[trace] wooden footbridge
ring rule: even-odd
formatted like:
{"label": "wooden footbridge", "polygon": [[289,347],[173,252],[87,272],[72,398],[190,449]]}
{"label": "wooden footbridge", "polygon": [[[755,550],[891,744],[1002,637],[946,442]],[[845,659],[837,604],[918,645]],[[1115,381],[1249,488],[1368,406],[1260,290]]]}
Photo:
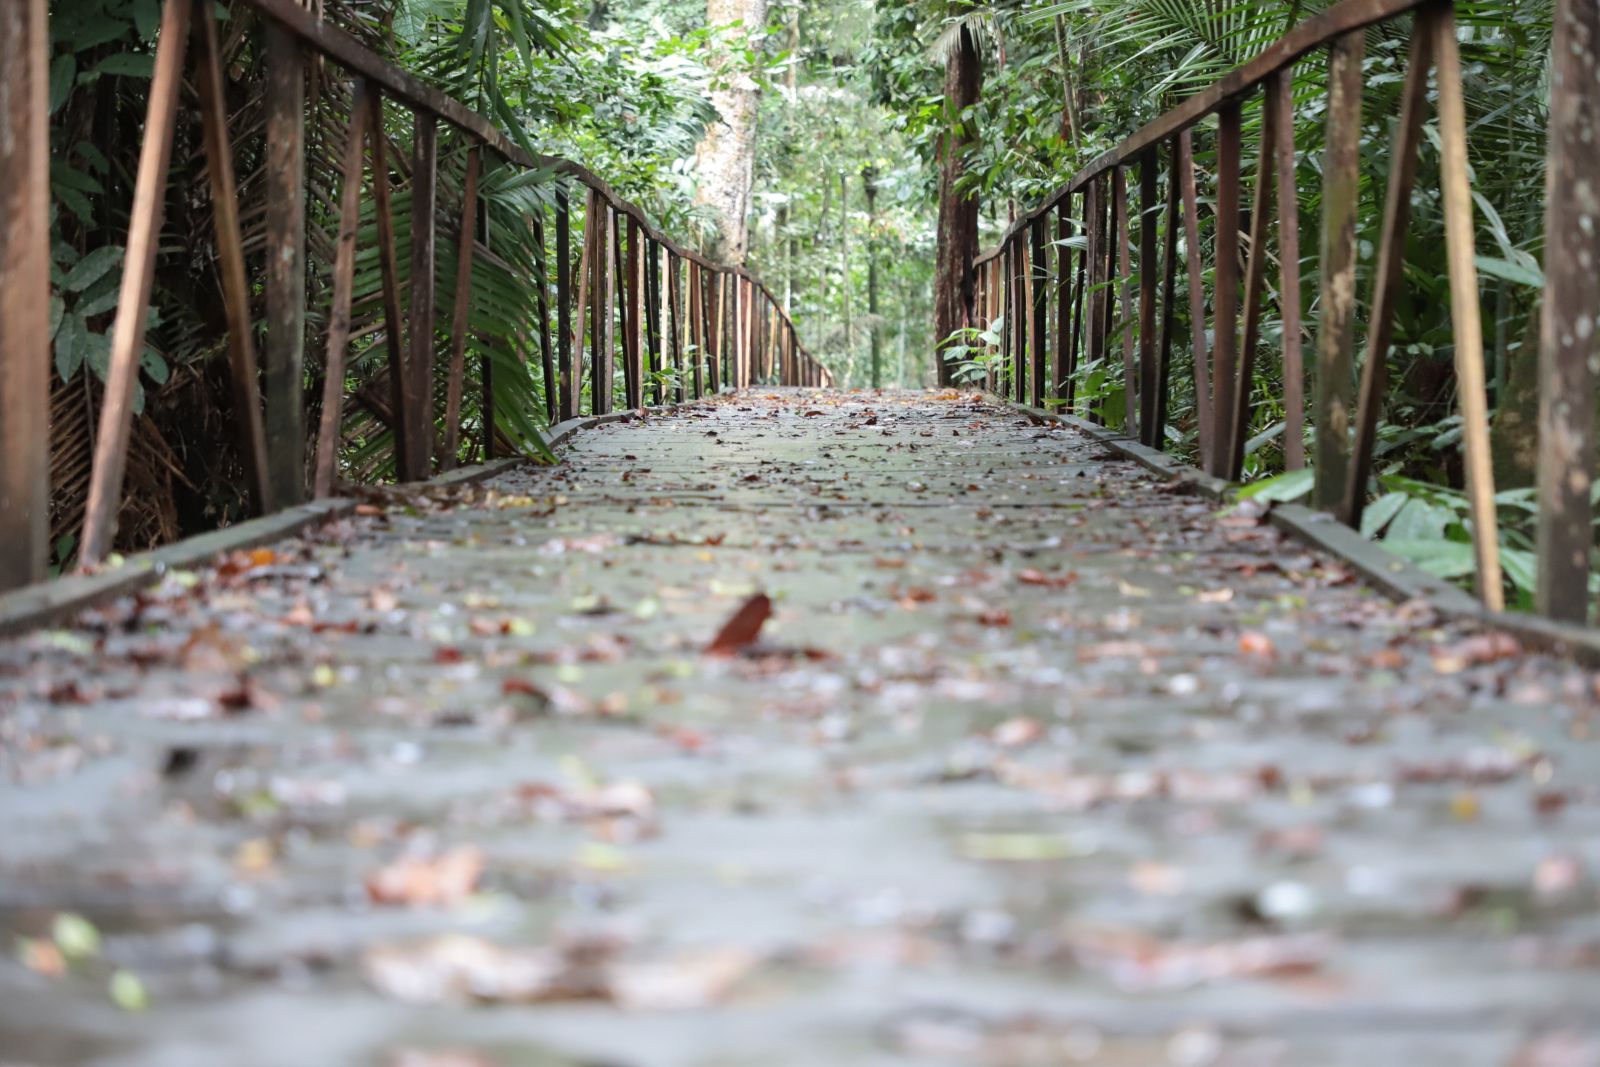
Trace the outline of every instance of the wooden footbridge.
{"label": "wooden footbridge", "polygon": [[[289,0],[240,0],[271,50],[266,274],[246,271],[213,4],[165,0],[78,572],[46,582],[50,341],[44,2],[0,7],[0,538],[0,632],[0,1062],[43,1065],[358,1064],[404,1067],[1029,1064],[1536,1067],[1600,1063],[1600,675],[1587,609],[1595,309],[1595,5],[1557,0],[1541,415],[1540,616],[1501,612],[1461,75],[1449,2],[1341,0],[1083,170],[973,262],[973,321],[1003,321],[986,391],[839,391],[760,279],[682,247],[582,166],[542,157]],[[257,518],[125,560],[111,557],[174,129],[192,105],[202,120],[241,443]],[[1478,566],[1476,598],[1391,556],[1353,530],[1365,499],[1429,76],[1435,77],[1464,460]],[[560,462],[506,454],[490,402],[479,425],[464,418],[472,264],[499,269],[477,231],[479,180],[506,163],[546,176],[531,362],[549,424],[526,446]],[[352,86],[319,406],[305,405],[304,65]],[[1363,33],[1396,18],[1414,27],[1367,316],[1358,324],[1355,231]],[[1325,58],[1328,74],[1314,329],[1302,322],[1290,70]],[[343,395],[362,198],[378,219],[388,397]],[[1283,404],[1289,464],[1315,466],[1313,506],[1230,505],[1252,403]],[[337,463],[342,417],[376,407],[393,435],[395,484],[360,486]],[[1164,452],[1185,274],[1202,471]],[[1251,386],[1269,264],[1281,273],[1283,396],[1262,397]],[[1127,435],[1095,424],[1063,386],[1094,360],[1121,369]],[[470,149],[458,203],[441,204],[435,180],[441,129]],[[433,232],[454,218],[459,258],[449,301],[436,301]],[[410,182],[410,270],[400,271],[392,178]],[[1243,210],[1242,129],[1261,116],[1253,203]],[[413,157],[395,159],[384,130],[413,122]],[[1215,138],[1216,173],[1196,173],[1198,138]]]}

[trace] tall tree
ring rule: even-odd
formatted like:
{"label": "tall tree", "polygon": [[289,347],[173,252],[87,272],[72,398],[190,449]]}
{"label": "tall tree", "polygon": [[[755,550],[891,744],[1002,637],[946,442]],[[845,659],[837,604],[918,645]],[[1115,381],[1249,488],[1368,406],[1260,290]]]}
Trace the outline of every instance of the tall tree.
{"label": "tall tree", "polygon": [[695,166],[699,181],[695,203],[709,208],[717,224],[717,235],[709,252],[722,262],[743,263],[748,250],[748,218],[753,180],[759,84],[745,72],[737,69],[737,57],[747,48],[755,48],[765,27],[769,0],[707,0],[707,25],[717,32],[717,46],[709,64],[717,81],[710,98],[720,117],[709,126],[696,151]]}
{"label": "tall tree", "polygon": [[[941,40],[946,66],[944,92],[947,127],[940,145],[940,180],[934,292],[935,338],[940,348],[955,331],[969,323],[974,303],[974,259],[978,250],[978,202],[974,193],[957,189],[966,167],[966,154],[975,137],[966,120],[966,111],[979,101],[982,85],[981,59],[971,24],[959,19]],[[950,384],[951,370],[940,353],[936,355],[938,381],[942,385]]]}

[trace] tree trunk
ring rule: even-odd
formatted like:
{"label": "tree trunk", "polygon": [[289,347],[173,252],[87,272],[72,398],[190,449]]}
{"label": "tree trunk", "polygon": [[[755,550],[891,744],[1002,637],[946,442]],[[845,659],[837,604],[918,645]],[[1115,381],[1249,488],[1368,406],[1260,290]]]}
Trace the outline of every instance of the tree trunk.
{"label": "tree trunk", "polygon": [[[709,250],[712,257],[724,263],[743,264],[747,252],[749,207],[752,187],[756,124],[759,87],[748,75],[739,73],[711,93],[711,100],[721,117],[710,125],[697,149],[695,165],[699,180],[695,203],[708,207],[717,224],[717,236]],[[743,23],[711,58],[712,72],[722,73],[734,60],[734,52],[757,41],[766,23],[768,0],[707,0],[707,25],[714,28]]]}
{"label": "tree trunk", "polygon": [[945,87],[946,106],[953,122],[940,147],[941,167],[934,298],[937,381],[943,386],[951,383],[951,371],[941,353],[951,335],[971,321],[974,297],[973,263],[978,245],[978,201],[972,194],[958,194],[956,187],[966,168],[965,154],[974,137],[962,121],[962,113],[977,102],[981,93],[982,75],[978,50],[970,31],[963,26],[958,43],[947,60]]}

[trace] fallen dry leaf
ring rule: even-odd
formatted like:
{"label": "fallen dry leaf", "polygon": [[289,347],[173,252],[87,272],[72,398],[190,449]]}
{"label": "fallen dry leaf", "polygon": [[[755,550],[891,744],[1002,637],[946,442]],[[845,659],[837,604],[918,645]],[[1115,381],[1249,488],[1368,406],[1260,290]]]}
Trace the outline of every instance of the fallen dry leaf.
{"label": "fallen dry leaf", "polygon": [[370,874],[365,881],[368,894],[374,903],[419,907],[447,907],[460,903],[473,892],[483,871],[484,861],[481,850],[474,846],[461,846],[434,857],[403,856],[390,865]]}
{"label": "fallen dry leaf", "polygon": [[1274,658],[1276,654],[1275,646],[1271,639],[1264,634],[1252,630],[1241,634],[1238,643],[1239,650],[1246,655],[1267,659]]}
{"label": "fallen dry leaf", "polygon": [[704,650],[705,654],[724,657],[733,656],[756,641],[764,624],[772,613],[771,599],[765,594],[756,594],[747,600],[728,620]]}
{"label": "fallen dry leaf", "polygon": [[1020,716],[1001,722],[992,732],[991,739],[997,745],[1010,748],[1021,747],[1036,742],[1044,736],[1045,730],[1042,724],[1035,718]]}
{"label": "fallen dry leaf", "polygon": [[1440,673],[1457,673],[1471,666],[1484,664],[1518,656],[1522,650],[1517,640],[1508,634],[1492,631],[1473,635],[1451,645],[1432,648],[1430,654],[1436,671]]}
{"label": "fallen dry leaf", "polygon": [[1077,572],[1068,572],[1064,574],[1052,575],[1029,567],[1017,573],[1017,580],[1023,584],[1060,589],[1069,587],[1078,580]]}
{"label": "fallen dry leaf", "polygon": [[607,1000],[629,1010],[682,1010],[706,1006],[724,999],[758,960],[750,951],[731,947],[699,950],[664,959],[639,961],[615,959],[619,947],[613,941],[589,940],[562,946],[502,947],[475,936],[448,934],[410,945],[378,945],[367,951],[362,962],[368,980],[380,993],[407,1003],[428,1004],[467,999],[495,1002],[528,1003],[568,1000]]}

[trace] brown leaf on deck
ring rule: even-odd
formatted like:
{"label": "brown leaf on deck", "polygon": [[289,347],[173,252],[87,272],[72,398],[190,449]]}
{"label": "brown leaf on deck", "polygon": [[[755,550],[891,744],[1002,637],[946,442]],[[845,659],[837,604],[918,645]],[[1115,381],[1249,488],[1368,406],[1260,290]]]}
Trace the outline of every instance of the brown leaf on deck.
{"label": "brown leaf on deck", "polygon": [[434,857],[405,856],[369,875],[366,880],[367,893],[374,903],[418,907],[452,906],[466,899],[475,889],[484,867],[483,853],[474,846],[461,846]]}
{"label": "brown leaf on deck", "polygon": [[764,624],[772,613],[771,599],[765,594],[756,594],[750,598],[731,616],[711,642],[704,649],[705,654],[716,656],[733,656],[756,641]]}

